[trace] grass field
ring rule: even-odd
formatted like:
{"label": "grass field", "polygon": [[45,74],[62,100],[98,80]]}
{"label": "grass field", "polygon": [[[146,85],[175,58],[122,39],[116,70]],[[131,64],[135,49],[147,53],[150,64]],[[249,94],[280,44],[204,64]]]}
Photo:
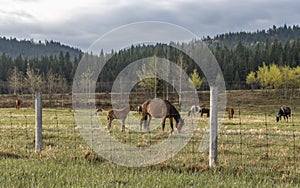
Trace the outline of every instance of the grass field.
{"label": "grass field", "polygon": [[[228,105],[235,108],[235,116],[233,120],[224,119],[219,129],[218,166],[211,169],[208,164],[208,150],[202,153],[198,152],[198,148],[209,121],[207,117],[200,117],[200,123],[196,125],[192,139],[179,153],[162,163],[146,167],[127,167],[112,163],[93,152],[84,141],[75,123],[72,110],[64,108],[43,108],[43,150],[40,154],[35,153],[34,140],[35,125],[34,120],[34,110],[30,108],[23,108],[19,110],[12,108],[0,108],[0,181],[2,187],[270,187],[274,186],[283,187],[300,187],[300,135],[299,98],[291,99],[276,98],[271,92],[267,94],[261,91],[229,91],[228,96]],[[118,122],[114,121],[111,134],[117,139],[124,143],[130,144],[139,147],[146,147],[159,142],[169,136],[168,132],[162,133],[159,126],[150,133],[137,133],[127,128],[125,133],[121,131],[121,127]],[[275,122],[275,117],[281,105],[288,105],[292,107],[292,117],[290,122]],[[201,94],[200,97],[205,105],[209,106],[207,94]],[[105,113],[106,112],[98,117],[105,122]],[[131,112],[132,115],[138,117],[137,112]],[[185,121],[192,122],[191,118]],[[169,130],[168,121],[166,126]],[[183,112],[184,117],[187,112]]]}

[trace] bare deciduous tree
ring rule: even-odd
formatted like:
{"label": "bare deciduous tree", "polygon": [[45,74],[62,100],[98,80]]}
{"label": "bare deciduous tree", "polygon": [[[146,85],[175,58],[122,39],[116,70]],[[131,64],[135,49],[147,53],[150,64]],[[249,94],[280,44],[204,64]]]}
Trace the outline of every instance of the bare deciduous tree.
{"label": "bare deciduous tree", "polygon": [[33,103],[34,105],[34,98],[35,92],[43,90],[42,89],[43,85],[43,81],[42,77],[39,73],[39,71],[34,71],[28,64],[26,72],[26,79],[25,77],[27,87],[28,87],[32,95]]}
{"label": "bare deciduous tree", "polygon": [[15,65],[14,68],[10,71],[8,79],[9,88],[12,90],[13,90],[14,95],[15,95],[22,90],[23,86],[24,78],[22,72],[18,70],[18,69]]}
{"label": "bare deciduous tree", "polygon": [[46,78],[44,79],[46,80],[48,93],[50,97],[51,100],[52,98],[52,96],[55,89],[55,86],[59,85],[58,84],[58,80],[59,78],[57,74],[53,73],[52,69],[50,69],[47,74]]}

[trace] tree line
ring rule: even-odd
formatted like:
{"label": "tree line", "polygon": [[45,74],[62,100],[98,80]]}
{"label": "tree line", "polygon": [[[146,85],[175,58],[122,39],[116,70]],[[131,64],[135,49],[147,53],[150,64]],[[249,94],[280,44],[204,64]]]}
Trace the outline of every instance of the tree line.
{"label": "tree line", "polygon": [[58,56],[54,55],[31,58],[24,58],[20,55],[15,58],[10,57],[4,53],[0,56],[0,93],[13,93],[17,94],[24,93],[31,93],[34,91],[41,91],[49,93],[54,93],[69,92],[77,66],[82,56],[75,56],[72,61],[68,52],[64,53],[61,51]]}
{"label": "tree line", "polygon": [[267,66],[264,62],[263,65],[259,67],[257,71],[252,71],[247,75],[246,80],[247,84],[251,85],[251,89],[255,88],[255,87],[259,86],[267,91],[270,89],[274,89],[279,92],[281,92],[282,95],[286,97],[291,97],[295,94],[296,88],[297,90],[300,86],[300,66],[299,66],[292,68],[288,66],[281,66],[274,64]]}
{"label": "tree line", "polygon": [[224,47],[218,46],[214,49],[213,48],[213,53],[218,61],[220,65],[223,72],[224,78],[229,89],[239,89],[243,87],[242,83],[246,83],[246,78],[249,73],[253,71],[257,71],[259,67],[263,66],[263,64],[267,65],[275,64],[279,66],[287,66],[292,68],[300,65],[300,38],[292,41],[282,42],[276,39],[272,42],[266,40],[263,48],[260,43],[256,44],[254,49],[245,45],[240,41],[233,50],[225,46]]}
{"label": "tree line", "polygon": [[[222,70],[226,84],[227,89],[249,89],[251,85],[246,85],[246,79],[249,73],[257,71],[260,67],[264,65],[268,66],[272,64],[280,66],[286,66],[292,68],[299,66],[300,58],[300,39],[281,43],[278,39],[271,43],[266,42],[267,46],[262,49],[258,43],[254,50],[246,46],[241,41],[237,45],[235,49],[230,49],[225,46],[224,47],[218,46],[212,50]],[[77,66],[83,55],[75,56],[72,61],[68,52],[64,53],[60,51],[59,56],[43,56],[39,58],[24,58],[20,55],[15,58],[13,58],[3,53],[0,57],[0,82],[6,83],[11,80],[13,75],[16,77],[23,77],[24,82],[29,70],[34,73],[40,75],[44,83],[52,83],[49,81],[52,73],[56,79],[63,80],[69,93]],[[110,85],[121,71],[130,63],[142,58],[156,56],[161,58],[165,58],[177,64],[181,63],[181,66],[189,76],[196,71],[202,79],[204,76],[199,68],[192,59],[185,55],[176,48],[172,48],[165,44],[158,44],[147,46],[136,46],[108,54],[101,53],[96,57],[90,54],[84,54],[94,58],[96,63],[100,59],[107,59],[107,62],[99,76],[99,83],[98,92],[109,91]],[[6,88],[3,83],[0,89],[1,93],[5,93],[16,92],[16,89],[6,86]],[[25,88],[18,89],[18,92],[30,92],[28,87],[24,84],[19,84]],[[40,88],[45,91],[48,90],[59,92],[61,90],[55,89]],[[43,84],[44,88],[48,84]]]}

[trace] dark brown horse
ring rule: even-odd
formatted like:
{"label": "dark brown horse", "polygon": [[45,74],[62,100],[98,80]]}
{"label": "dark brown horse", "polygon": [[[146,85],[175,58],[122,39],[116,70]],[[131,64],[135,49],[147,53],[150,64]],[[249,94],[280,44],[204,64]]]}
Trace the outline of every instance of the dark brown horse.
{"label": "dark brown horse", "polygon": [[281,107],[276,117],[276,119],[277,123],[280,119],[281,121],[281,117],[282,115],[287,122],[288,122],[288,117],[291,117],[291,109],[288,107]]}
{"label": "dark brown horse", "polygon": [[234,109],[229,107],[228,110],[228,118],[231,119],[233,118],[234,113]]}
{"label": "dark brown horse", "polygon": [[15,107],[16,109],[20,109],[21,101],[20,99],[16,99],[15,103]]}
{"label": "dark brown horse", "polygon": [[[179,113],[175,107],[167,100],[164,100],[158,99],[156,100],[148,100],[144,102],[141,106],[142,106],[142,114],[140,124],[140,130],[142,130],[142,126],[144,123],[144,129],[145,129],[149,131],[150,120],[151,122],[152,117],[157,118],[162,118],[162,129],[164,132],[166,118],[169,118],[170,122],[171,130],[172,133],[174,131],[173,124],[173,119],[175,119],[176,123],[176,127],[179,133],[184,124],[184,120],[181,118]],[[147,122],[147,120],[149,116],[149,120]]]}
{"label": "dark brown horse", "polygon": [[122,132],[126,131],[125,130],[125,121],[127,116],[129,112],[130,111],[134,111],[135,109],[132,105],[128,105],[130,106],[120,109],[112,109],[107,112],[107,120],[109,121],[108,124],[107,128],[110,130],[111,128],[111,124],[114,119],[120,119],[122,122]]}
{"label": "dark brown horse", "polygon": [[207,114],[207,117],[211,116],[210,115],[210,109],[206,108],[202,108],[200,112],[201,112],[201,116],[202,118],[203,114]]}

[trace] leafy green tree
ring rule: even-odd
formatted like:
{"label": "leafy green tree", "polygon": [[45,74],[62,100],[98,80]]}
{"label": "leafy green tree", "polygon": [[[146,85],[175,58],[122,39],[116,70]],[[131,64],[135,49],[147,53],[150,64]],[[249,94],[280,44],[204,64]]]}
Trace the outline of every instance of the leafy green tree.
{"label": "leafy green tree", "polygon": [[281,91],[281,88],[285,97],[292,96],[294,92],[295,89],[299,88],[300,84],[300,66],[294,67],[296,68],[291,68],[288,66],[279,66],[275,64],[271,64],[270,66],[266,66],[264,63],[263,66],[258,68],[259,69],[255,72],[250,72],[247,77],[246,80],[247,80],[247,84],[251,84],[256,82],[257,81],[262,87],[267,89],[271,88],[276,90],[277,91]]}
{"label": "leafy green tree", "polygon": [[197,71],[197,69],[194,69],[192,74],[190,76],[190,84],[195,88],[197,89],[195,90],[200,89],[201,86],[204,80],[204,79],[200,77]]}
{"label": "leafy green tree", "polygon": [[265,63],[264,62],[262,67],[258,67],[257,75],[257,79],[260,85],[264,88],[268,89],[270,87],[271,83],[271,81],[269,80],[271,80],[269,76],[271,76],[267,73],[269,73],[268,66],[267,67]]}
{"label": "leafy green tree", "polygon": [[252,71],[247,75],[246,79],[246,83],[250,85],[251,85],[251,90],[253,90],[254,86],[254,84],[258,83],[257,82],[256,73]]}
{"label": "leafy green tree", "polygon": [[269,77],[270,81],[270,86],[275,89],[279,89],[282,85],[283,84],[283,80],[281,79],[283,79],[279,66],[275,64],[271,64],[268,69],[267,76]]}

